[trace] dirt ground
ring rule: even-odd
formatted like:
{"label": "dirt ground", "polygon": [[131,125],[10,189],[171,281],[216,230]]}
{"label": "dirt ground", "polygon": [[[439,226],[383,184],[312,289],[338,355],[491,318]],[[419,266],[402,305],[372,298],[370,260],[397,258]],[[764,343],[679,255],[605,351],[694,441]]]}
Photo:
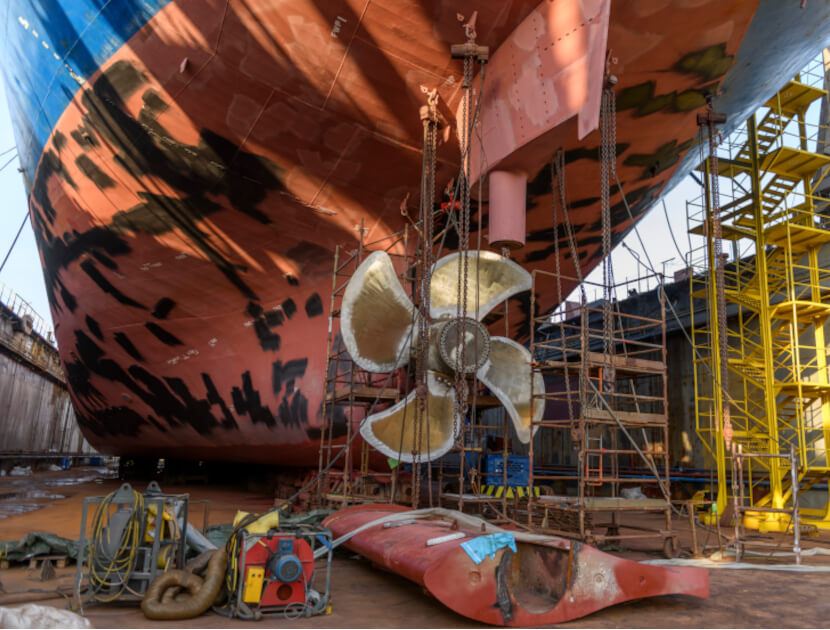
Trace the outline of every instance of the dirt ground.
{"label": "dirt ground", "polygon": [[[826,627],[830,618],[830,600],[825,596],[830,588],[830,573],[802,573],[718,569],[710,571],[711,596],[707,601],[684,596],[666,596],[615,606],[563,625],[572,628],[651,627]],[[332,615],[291,621],[279,617],[265,618],[257,627],[398,627],[402,628],[469,627],[476,625],[454,613],[423,592],[420,587],[396,575],[380,571],[356,556],[336,556],[332,571]],[[0,478],[0,540],[18,539],[31,531],[50,531],[72,539],[80,536],[80,513],[84,496],[105,494],[119,486],[117,480],[100,478],[104,469],[80,469],[67,472],[39,473],[29,477]],[[71,591],[74,565],[57,571],[57,578],[41,583],[38,571],[18,566],[0,571],[0,607],[34,601],[63,608],[66,600],[54,590]],[[187,622],[149,622],[135,605],[95,605],[84,610],[94,627],[251,627],[250,622],[230,620],[211,613]],[[274,504],[271,497],[241,492],[230,487],[198,486],[163,488],[169,492],[190,492],[192,500],[210,499],[210,523],[229,522],[238,508],[259,513]],[[658,558],[661,554],[655,549],[625,550],[620,554],[633,559]],[[683,519],[675,524],[681,538],[681,546],[688,546],[688,523]],[[808,538],[804,546],[820,545],[830,547],[830,537]],[[201,526],[201,505],[193,505],[191,523]],[[708,545],[716,544],[715,535],[709,535]],[[706,534],[699,531],[700,542],[706,541]]]}

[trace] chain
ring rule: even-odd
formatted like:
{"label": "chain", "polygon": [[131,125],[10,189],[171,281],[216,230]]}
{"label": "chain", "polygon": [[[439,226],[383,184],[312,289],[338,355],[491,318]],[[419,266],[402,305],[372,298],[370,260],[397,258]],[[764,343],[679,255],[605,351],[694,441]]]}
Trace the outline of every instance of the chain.
{"label": "chain", "polygon": [[[712,100],[708,100],[706,115],[703,119],[708,130],[709,158],[709,170],[712,246],[715,269],[715,295],[717,310],[718,349],[719,355],[721,387],[724,392],[728,392],[728,351],[725,285],[725,263],[722,247],[722,228],[719,204],[719,166],[717,150],[718,144],[718,134]],[[722,415],[722,431],[728,448],[731,442],[732,430],[728,397],[726,394],[723,398]]]}
{"label": "chain", "polygon": [[470,145],[472,133],[471,123],[472,107],[472,86],[474,59],[472,55],[466,55],[464,59],[463,72],[462,123],[461,136],[463,151],[462,158],[460,219],[458,225],[459,246],[458,269],[459,282],[457,286],[455,379],[455,391],[453,433],[457,448],[463,448],[463,432],[460,425],[467,412],[468,404],[467,362],[466,343],[466,326],[468,290],[470,214],[471,199],[470,180],[471,174]]}
{"label": "chain", "polygon": [[[415,376],[417,401],[416,410],[416,438],[413,450],[413,482],[412,501],[413,507],[417,508],[420,503],[421,469],[421,455],[424,449],[424,424],[429,441],[428,381],[430,312],[431,298],[432,247],[434,238],[433,210],[435,193],[437,137],[437,91],[429,92],[427,108],[422,109],[422,115],[424,141],[423,146],[422,181],[420,212],[420,223],[423,230],[418,262],[419,289],[417,342],[416,349],[416,372]],[[427,442],[427,452],[431,448]]]}
{"label": "chain", "polygon": [[602,307],[603,325],[603,390],[612,394],[615,382],[614,365],[612,357],[614,351],[614,327],[612,303],[614,281],[611,257],[612,241],[612,232],[610,202],[611,177],[615,174],[616,150],[616,115],[615,96],[612,89],[606,88],[602,92],[600,161],[601,167],[601,221],[602,239],[601,248],[603,259],[602,267],[603,285],[603,303]]}

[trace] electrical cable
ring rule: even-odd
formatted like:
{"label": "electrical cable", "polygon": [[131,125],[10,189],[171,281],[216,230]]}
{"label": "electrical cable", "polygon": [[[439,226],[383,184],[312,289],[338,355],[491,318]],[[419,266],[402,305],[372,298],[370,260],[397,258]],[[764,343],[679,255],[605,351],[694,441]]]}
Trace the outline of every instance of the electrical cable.
{"label": "electrical cable", "polygon": [[1,273],[10,256],[23,230],[30,215],[28,207],[23,220],[23,221],[20,225],[16,234],[3,260],[0,264],[0,271]]}
{"label": "electrical cable", "polygon": [[665,280],[661,274],[657,272],[648,254],[632,212],[621,184],[615,173],[615,179],[628,215],[632,222],[634,232],[646,257],[648,264],[644,263],[636,252],[624,243],[620,243],[632,256],[638,263],[657,277],[659,287],[671,312],[681,331],[689,343],[696,358],[698,358],[711,375],[716,386],[721,389],[724,396],[733,404],[740,409],[739,405],[723,387],[721,383],[716,379],[714,374],[710,367],[704,361],[702,356],[694,346],[692,339],[686,330],[668,295],[665,290]]}
{"label": "electrical cable", "polygon": [[[93,534],[90,539],[88,562],[89,593],[96,600],[103,603],[111,602],[117,599],[127,590],[134,594],[139,595],[129,588],[128,583],[135,566],[136,550],[139,546],[142,529],[142,519],[144,512],[144,496],[136,490],[132,490],[133,499],[128,519],[121,532],[115,552],[110,556],[105,552],[111,542],[104,539],[105,530],[109,535],[112,519],[110,508],[118,491],[113,491],[98,504],[92,523]],[[161,536],[161,532],[157,532],[156,536]]]}
{"label": "electrical cable", "polygon": [[670,235],[675,248],[681,261],[684,260],[685,256],[681,251],[672,229],[670,221],[668,215],[665,199],[661,199],[663,210],[667,225],[669,229]]}
{"label": "electrical cable", "polygon": [[0,172],[1,172],[13,162],[18,156],[18,154],[14,154],[1,168],[0,166]]}
{"label": "electrical cable", "polygon": [[744,562],[724,562],[712,561],[705,558],[692,558],[690,559],[658,559],[641,561],[642,563],[657,566],[672,566],[695,567],[711,569],[751,570],[772,571],[783,571],[805,573],[830,573],[830,567],[822,565],[764,564],[756,564]]}

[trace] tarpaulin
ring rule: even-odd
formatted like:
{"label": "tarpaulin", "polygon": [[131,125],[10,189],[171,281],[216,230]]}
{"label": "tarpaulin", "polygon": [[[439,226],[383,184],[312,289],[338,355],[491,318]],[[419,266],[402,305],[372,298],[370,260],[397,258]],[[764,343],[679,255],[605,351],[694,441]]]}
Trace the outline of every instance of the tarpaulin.
{"label": "tarpaulin", "polygon": [[484,535],[462,543],[461,546],[475,563],[479,564],[487,557],[494,559],[497,551],[502,548],[506,547],[515,553],[517,549],[513,534],[508,532],[499,533]]}

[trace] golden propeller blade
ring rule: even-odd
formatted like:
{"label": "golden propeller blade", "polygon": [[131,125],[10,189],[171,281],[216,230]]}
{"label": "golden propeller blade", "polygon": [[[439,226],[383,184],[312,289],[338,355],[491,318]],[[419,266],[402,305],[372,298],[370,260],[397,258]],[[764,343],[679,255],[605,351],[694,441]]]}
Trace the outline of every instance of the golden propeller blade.
{"label": "golden propeller blade", "polygon": [[[516,294],[531,289],[532,283],[531,275],[517,263],[494,252],[485,250],[469,251],[467,257],[468,292],[467,297],[467,316],[480,320],[503,301]],[[431,281],[431,315],[434,319],[455,314],[458,301],[459,271],[459,251],[441,258],[435,264]],[[477,301],[476,288],[477,279],[479,284]]]}
{"label": "golden propeller blade", "polygon": [[[386,410],[370,415],[362,422],[360,433],[369,444],[388,457],[404,462],[410,463],[414,462],[413,452],[417,444],[418,428],[416,420],[416,408],[418,404],[414,390],[407,397]],[[453,427],[455,393],[452,385],[429,372],[427,380],[429,394],[426,414],[422,421],[421,436],[420,461],[424,462],[433,460],[445,454],[452,448],[454,442]]]}
{"label": "golden propeller blade", "polygon": [[[490,337],[490,353],[486,362],[477,372],[477,376],[501,402],[512,421],[518,437],[524,443],[528,443],[531,438],[531,378],[530,353],[524,346],[508,338],[502,337]],[[533,396],[545,394],[544,378],[536,372],[533,376]],[[533,420],[538,423],[544,410],[544,398],[535,398],[533,402]]]}
{"label": "golden propeller blade", "polygon": [[362,368],[371,372],[388,372],[406,364],[409,359],[409,349],[412,342],[412,332],[416,319],[416,311],[399,281],[390,257],[386,252],[380,251],[371,254],[362,262],[348,283],[341,305],[341,332],[345,346],[354,361]]}

